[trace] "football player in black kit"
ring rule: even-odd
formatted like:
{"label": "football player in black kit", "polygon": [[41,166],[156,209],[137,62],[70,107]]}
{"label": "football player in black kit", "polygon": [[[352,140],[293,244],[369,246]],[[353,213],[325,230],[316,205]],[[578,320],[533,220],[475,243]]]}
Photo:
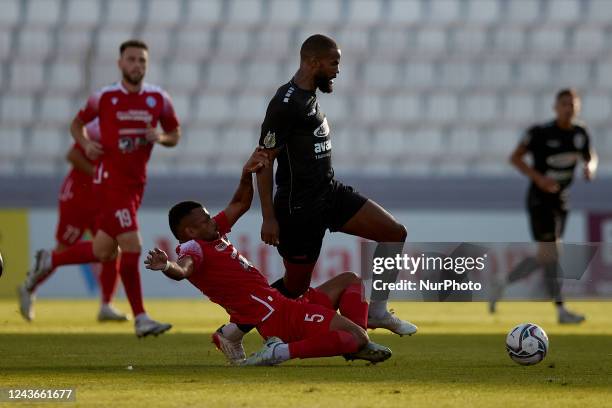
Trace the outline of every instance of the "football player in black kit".
{"label": "football player in black kit", "polygon": [[[597,156],[590,143],[589,135],[585,127],[574,121],[580,110],[580,98],[574,89],[562,89],[557,94],[555,104],[556,119],[547,123],[531,127],[525,135],[510,157],[511,164],[532,181],[526,198],[532,236],[539,243],[537,256],[524,259],[508,276],[506,284],[509,284],[527,276],[539,268],[543,268],[548,292],[555,302],[557,309],[559,323],[579,323],[585,320],[584,316],[570,312],[564,307],[561,291],[561,283],[558,277],[558,250],[556,245],[562,237],[568,212],[568,188],[572,182],[576,165],[581,159],[584,178],[589,181],[594,177],[597,167]],[[495,289],[490,304],[490,312],[495,313],[495,303],[503,292],[503,285]],[[532,154],[533,166],[529,166],[523,159],[526,154]]]}
{"label": "football player in black kit", "polygon": [[[257,176],[263,219],[261,234],[262,240],[268,244],[276,246],[283,259],[286,270],[285,276],[272,285],[288,297],[298,297],[309,288],[312,273],[319,255],[326,228],[333,232],[339,231],[378,242],[389,242],[396,243],[394,251],[400,251],[406,238],[407,230],[379,205],[357,193],[354,189],[335,180],[331,161],[332,145],[330,125],[317,100],[317,89],[325,93],[332,93],[334,80],[339,72],[341,51],[333,39],[319,34],[310,37],[303,43],[300,52],[300,67],[292,79],[280,87],[270,102],[262,125],[259,145],[268,151],[271,160],[277,159],[276,184],[277,190],[273,200],[273,170],[271,166]],[[387,311],[386,299],[389,294],[373,293],[370,305],[368,327],[373,328],[383,327],[401,335],[412,334],[417,331],[416,326],[398,318]]]}

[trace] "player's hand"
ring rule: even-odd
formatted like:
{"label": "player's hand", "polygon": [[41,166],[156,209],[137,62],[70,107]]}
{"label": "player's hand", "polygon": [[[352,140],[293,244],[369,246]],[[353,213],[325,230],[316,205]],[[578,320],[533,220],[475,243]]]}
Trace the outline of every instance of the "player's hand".
{"label": "player's hand", "polygon": [[147,257],[144,262],[147,269],[154,270],[162,270],[166,267],[168,260],[168,255],[162,250],[158,248],[153,248],[155,249],[149,251]]}
{"label": "player's hand", "polygon": [[266,244],[275,246],[279,246],[279,226],[277,220],[274,218],[265,218],[262,224],[261,231],[261,238]]}
{"label": "player's hand", "polygon": [[588,164],[590,163],[585,163],[583,169],[583,173],[585,180],[590,181],[592,181],[594,177],[594,175],[591,166]]}
{"label": "player's hand", "polygon": [[146,140],[151,143],[155,143],[159,141],[161,137],[159,132],[158,132],[156,128],[152,127],[150,123],[147,123],[147,126],[145,136]]}
{"label": "player's hand", "polygon": [[560,191],[560,187],[556,180],[550,177],[542,175],[542,176],[537,178],[535,182],[538,188],[543,191],[547,193],[556,193]]}
{"label": "player's hand", "polygon": [[102,145],[100,143],[90,140],[88,140],[83,147],[84,150],[87,157],[91,160],[97,160],[103,153]]}
{"label": "player's hand", "polygon": [[269,167],[270,163],[267,153],[261,147],[257,147],[256,149],[249,158],[243,167],[243,171],[247,173],[256,173],[263,168]]}

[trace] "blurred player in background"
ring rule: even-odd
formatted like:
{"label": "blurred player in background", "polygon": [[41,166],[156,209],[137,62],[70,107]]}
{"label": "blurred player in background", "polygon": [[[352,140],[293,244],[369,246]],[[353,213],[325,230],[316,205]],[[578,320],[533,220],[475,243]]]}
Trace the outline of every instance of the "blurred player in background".
{"label": "blurred player in background", "polygon": [[[59,217],[55,235],[57,244],[54,250],[59,252],[79,242],[86,231],[95,236],[95,222],[97,206],[95,197],[92,191],[92,182],[95,164],[87,158],[82,147],[75,143],[68,152],[67,159],[72,166],[61,187],[59,199]],[[127,316],[112,306],[111,301],[115,291],[119,275],[116,260],[111,260],[103,263],[99,277],[102,295],[102,301],[98,316],[98,321],[124,321],[129,320]],[[39,276],[36,281],[32,280],[32,275],[28,275],[27,279],[19,288],[20,311],[25,320],[31,321],[34,317],[33,305],[37,288],[52,275],[55,269],[50,269],[46,275]],[[86,129],[87,134],[90,139],[99,142],[99,122],[97,119],[87,124]]]}
{"label": "blurred player in background", "polygon": [[[233,355],[224,344],[220,347],[231,362],[246,365],[274,365],[293,358],[310,358],[343,355],[348,359],[362,359],[374,362],[384,361],[392,355],[388,348],[370,342],[366,330],[368,304],[364,299],[362,282],[355,274],[347,273],[337,276],[316,289],[311,288],[298,300],[288,299],[269,285],[266,279],[232,244],[226,236],[234,224],[250,207],[253,195],[252,173],[270,164],[265,153],[256,150],[244,165],[239,185],[232,199],[225,209],[212,218],[200,203],[187,201],[176,204],[169,212],[169,222],[172,232],[179,241],[177,262],[170,262],[166,253],[158,248],[150,251],[145,263],[148,269],[161,271],[174,280],[187,279],[212,301],[222,306],[230,315],[232,325],[241,324],[255,326],[267,341],[262,349],[244,360],[244,351],[240,341],[236,341]],[[338,307],[342,315],[335,312]]]}
{"label": "blurred player in background", "polygon": [[[580,159],[583,163],[582,170],[585,180],[590,181],[595,175],[598,161],[597,156],[590,143],[590,137],[584,125],[577,122],[576,118],[580,111],[580,97],[574,89],[562,89],[557,93],[554,106],[556,120],[530,128],[512,154],[510,160],[512,165],[531,180],[527,198],[527,206],[532,236],[539,243],[537,256],[524,259],[508,276],[506,284],[510,284],[526,277],[539,268],[544,268],[547,291],[556,303],[559,323],[579,323],[585,320],[584,316],[571,312],[564,307],[558,271],[558,244],[562,237],[569,209],[568,203],[569,187],[573,180],[575,168]],[[505,284],[495,289],[490,304],[490,312],[495,313],[495,303],[501,295]],[[533,166],[528,165],[523,158],[530,153],[533,159]]]}
{"label": "blurred player in background", "polygon": [[[276,184],[277,190],[273,200],[273,166],[259,172],[257,178],[263,218],[261,233],[262,240],[268,244],[276,246],[283,259],[286,270],[284,277],[271,285],[289,297],[298,297],[308,289],[326,230],[342,232],[378,242],[396,243],[390,254],[382,254],[391,248],[379,245],[376,256],[394,256],[401,251],[407,235],[405,227],[396,221],[393,216],[375,202],[364,197],[352,188],[334,179],[331,157],[332,147],[329,124],[317,101],[316,89],[326,93],[332,93],[334,80],[339,72],[341,52],[334,39],[321,35],[313,35],[303,43],[300,52],[300,66],[292,80],[279,88],[270,102],[262,125],[259,145],[268,150],[272,160],[277,159]],[[368,328],[386,328],[400,335],[411,335],[417,331],[417,326],[396,317],[387,310],[388,292],[373,291],[369,311]],[[398,271],[393,271],[385,280],[395,281]]]}
{"label": "blurred player in background", "polygon": [[[148,61],[148,47],[143,41],[131,40],[121,44],[118,66],[122,73],[122,80],[116,84],[102,88],[90,97],[86,105],[73,120],[71,130],[73,137],[92,161],[98,159],[93,181],[93,188],[99,207],[96,220],[97,232],[92,242],[80,242],[61,252],[41,251],[37,256],[37,263],[31,272],[34,282],[51,269],[62,265],[109,261],[115,259],[121,249],[119,272],[135,319],[135,332],[138,337],[161,334],[171,328],[170,324],[157,322],[147,315],[144,308],[139,269],[139,259],[142,248],[142,241],[138,226],[137,211],[141,203],[146,181],[146,165],[150,157],[154,144],[158,143],[166,147],[173,147],[178,143],[180,136],[179,124],[170,98],[166,92],[159,87],[143,83]],[[99,143],[90,139],[84,130],[85,124],[99,117],[101,138]],[[163,133],[156,131],[159,123],[163,129]]]}

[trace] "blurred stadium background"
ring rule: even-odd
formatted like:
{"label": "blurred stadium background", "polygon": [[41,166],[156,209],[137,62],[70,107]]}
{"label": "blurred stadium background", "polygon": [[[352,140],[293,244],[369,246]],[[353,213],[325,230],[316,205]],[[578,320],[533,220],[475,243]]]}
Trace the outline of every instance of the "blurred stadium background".
{"label": "blurred stadium background", "polygon": [[[527,125],[552,119],[552,101],[558,88],[576,86],[583,98],[583,118],[589,126],[600,160],[599,177],[592,186],[578,180],[573,192],[574,211],[568,228],[567,241],[612,240],[612,137],[612,1],[606,0],[0,0],[0,203],[1,249],[17,255],[6,258],[10,284],[22,280],[32,252],[39,246],[52,247],[58,188],[68,168],[64,158],[71,141],[67,126],[92,90],[119,79],[116,63],[119,43],[133,37],[145,40],[151,49],[147,81],[161,85],[171,94],[183,128],[183,139],[176,149],[157,148],[149,165],[149,181],[141,218],[146,247],[160,243],[171,249],[173,245],[166,227],[165,208],[180,198],[199,198],[214,209],[224,204],[233,190],[241,164],[257,142],[267,103],[278,86],[289,80],[297,68],[299,46],[308,35],[319,32],[333,36],[342,47],[342,63],[334,94],[321,96],[321,104],[331,123],[336,175],[392,210],[407,225],[411,241],[530,241],[523,205],[527,182],[508,165],[507,158]],[[259,243],[260,212],[254,208],[238,229],[238,244],[255,262],[274,276],[280,263],[276,252]],[[357,246],[352,238],[328,237],[320,268],[330,274],[351,264]],[[95,294],[95,282],[84,279],[77,289],[71,274],[57,274],[41,292],[57,296]],[[152,283],[145,277],[145,295],[185,294],[163,278]],[[12,296],[14,285],[2,285],[1,293]]]}

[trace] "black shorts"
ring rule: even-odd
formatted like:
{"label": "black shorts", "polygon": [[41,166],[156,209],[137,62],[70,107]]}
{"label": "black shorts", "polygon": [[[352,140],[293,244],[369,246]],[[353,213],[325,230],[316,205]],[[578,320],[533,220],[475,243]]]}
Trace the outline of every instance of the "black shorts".
{"label": "black shorts", "polygon": [[328,228],[331,232],[339,231],[361,208],[366,203],[367,199],[352,188],[337,181],[333,181],[329,191],[324,194],[320,200],[316,200],[319,204],[312,207],[305,206],[296,211],[289,211],[288,207],[275,202],[275,211],[280,230],[278,252],[288,262],[303,264],[316,262],[319,256],[325,232]]}
{"label": "black shorts", "polygon": [[531,189],[528,195],[527,206],[532,236],[535,241],[542,242],[554,242],[561,238],[565,228],[568,212],[565,201],[552,196],[544,195]]}

